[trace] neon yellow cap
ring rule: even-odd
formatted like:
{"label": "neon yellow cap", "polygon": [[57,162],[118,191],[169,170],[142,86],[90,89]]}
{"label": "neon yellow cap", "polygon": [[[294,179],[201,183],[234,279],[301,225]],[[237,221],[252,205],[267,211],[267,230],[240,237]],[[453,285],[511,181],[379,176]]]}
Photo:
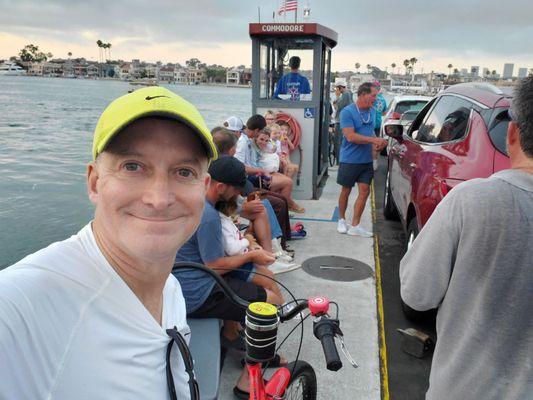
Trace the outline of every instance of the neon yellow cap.
{"label": "neon yellow cap", "polygon": [[104,150],[114,136],[126,126],[139,118],[150,116],[159,116],[177,120],[186,125],[198,134],[206,150],[209,160],[217,158],[217,151],[210,132],[198,110],[190,103],[171,91],[162,87],[152,86],[140,89],[118,98],[108,105],[100,117],[94,133],[92,153],[94,160]]}

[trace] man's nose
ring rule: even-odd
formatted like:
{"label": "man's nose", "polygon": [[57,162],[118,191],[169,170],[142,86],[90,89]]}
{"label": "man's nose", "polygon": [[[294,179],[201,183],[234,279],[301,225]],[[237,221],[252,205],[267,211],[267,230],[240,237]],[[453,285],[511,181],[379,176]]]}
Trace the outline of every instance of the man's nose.
{"label": "man's nose", "polygon": [[143,194],[143,202],[146,204],[151,205],[154,209],[161,210],[166,208],[173,204],[176,200],[176,195],[172,189],[172,183],[169,177],[166,173],[156,173],[150,180]]}

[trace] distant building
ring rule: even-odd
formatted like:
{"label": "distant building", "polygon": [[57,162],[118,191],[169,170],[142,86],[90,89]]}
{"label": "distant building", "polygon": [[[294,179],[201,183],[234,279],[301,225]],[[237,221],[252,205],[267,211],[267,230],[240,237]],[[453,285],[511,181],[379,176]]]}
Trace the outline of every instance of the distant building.
{"label": "distant building", "polygon": [[528,69],[526,68],[519,68],[518,73],[518,78],[521,79],[526,78],[528,74]]}
{"label": "distant building", "polygon": [[490,72],[489,68],[484,67],[483,70],[483,77],[486,78],[490,76],[491,70]]}
{"label": "distant building", "polygon": [[467,77],[468,75],[468,70],[466,68],[462,68],[460,74],[463,77]]}
{"label": "distant building", "polygon": [[177,83],[182,83],[187,84],[188,82],[188,70],[185,68],[175,68],[174,73],[174,81]]}
{"label": "distant building", "polygon": [[506,63],[504,64],[503,73],[503,79],[509,79],[513,77],[514,63]]}
{"label": "distant building", "polygon": [[174,82],[175,80],[175,68],[172,66],[164,66],[159,69],[159,80],[169,82]]}
{"label": "distant building", "polygon": [[475,77],[474,78],[479,76],[479,71],[480,67],[478,66],[471,66],[470,73],[471,77]]}
{"label": "distant building", "polygon": [[238,69],[234,69],[227,70],[226,77],[226,83],[229,85],[238,85],[240,84],[241,76],[241,71]]}

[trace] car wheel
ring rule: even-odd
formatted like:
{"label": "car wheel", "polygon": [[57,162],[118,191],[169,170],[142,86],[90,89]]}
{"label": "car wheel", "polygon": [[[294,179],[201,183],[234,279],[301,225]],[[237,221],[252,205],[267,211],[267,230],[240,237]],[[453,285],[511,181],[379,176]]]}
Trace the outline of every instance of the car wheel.
{"label": "car wheel", "polygon": [[390,171],[388,168],[385,184],[384,194],[383,207],[383,212],[385,219],[390,220],[399,220],[399,215],[393,200],[392,197],[390,185]]}
{"label": "car wheel", "polygon": [[414,240],[415,240],[419,233],[419,230],[417,221],[416,217],[413,217],[409,223],[407,230],[406,245],[406,249],[409,250],[413,244]]}

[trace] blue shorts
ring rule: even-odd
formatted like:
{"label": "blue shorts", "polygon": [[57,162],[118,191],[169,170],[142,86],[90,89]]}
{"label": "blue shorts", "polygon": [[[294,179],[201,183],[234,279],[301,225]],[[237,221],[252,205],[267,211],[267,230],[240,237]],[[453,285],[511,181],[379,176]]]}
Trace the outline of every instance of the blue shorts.
{"label": "blue shorts", "polygon": [[352,188],[356,183],[364,183],[370,185],[374,175],[373,163],[356,164],[346,163],[341,162],[338,168],[337,179],[337,183],[342,186]]}
{"label": "blue shorts", "polygon": [[256,271],[256,268],[253,263],[247,263],[245,264],[244,264],[238,268],[226,274],[226,276],[232,278],[237,279],[248,282],[252,282],[251,281]]}

